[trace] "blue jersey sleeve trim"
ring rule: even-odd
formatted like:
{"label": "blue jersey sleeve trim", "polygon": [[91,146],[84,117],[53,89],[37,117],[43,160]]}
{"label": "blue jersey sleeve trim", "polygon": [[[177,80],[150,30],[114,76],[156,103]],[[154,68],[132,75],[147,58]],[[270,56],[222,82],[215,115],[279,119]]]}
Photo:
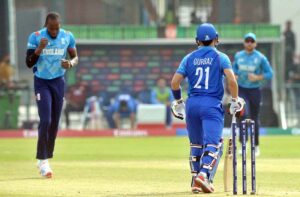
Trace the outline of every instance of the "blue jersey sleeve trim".
{"label": "blue jersey sleeve trim", "polygon": [[68,48],[76,48],[76,45],[74,35],[70,32],[69,31],[70,41]]}
{"label": "blue jersey sleeve trim", "polygon": [[183,71],[179,70],[177,70],[176,73],[183,75],[185,78],[185,73]]}
{"label": "blue jersey sleeve trim", "polygon": [[32,33],[29,37],[28,39],[27,48],[28,49],[36,49],[38,46],[38,44],[36,40],[36,33]]}

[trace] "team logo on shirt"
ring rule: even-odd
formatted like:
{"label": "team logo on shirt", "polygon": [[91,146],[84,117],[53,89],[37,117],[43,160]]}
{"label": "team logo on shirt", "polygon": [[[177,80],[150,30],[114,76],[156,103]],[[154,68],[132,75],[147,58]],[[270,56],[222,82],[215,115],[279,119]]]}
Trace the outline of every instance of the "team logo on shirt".
{"label": "team logo on shirt", "polygon": [[65,38],[61,38],[61,44],[64,45],[65,45]]}

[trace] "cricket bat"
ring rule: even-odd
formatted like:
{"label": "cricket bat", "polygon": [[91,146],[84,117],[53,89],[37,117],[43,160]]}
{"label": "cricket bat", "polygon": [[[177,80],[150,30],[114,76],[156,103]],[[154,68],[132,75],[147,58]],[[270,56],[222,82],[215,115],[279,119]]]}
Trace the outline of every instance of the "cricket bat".
{"label": "cricket bat", "polygon": [[232,163],[233,165],[233,155],[232,150],[233,152],[232,140],[232,136],[230,136],[227,143],[225,155],[223,176],[224,184],[224,191],[227,192],[231,190],[232,186],[233,168]]}
{"label": "cricket bat", "polygon": [[228,139],[228,142],[226,147],[224,165],[223,177],[224,185],[224,191],[227,192],[231,190],[233,181],[233,144],[232,133],[234,129],[235,131],[236,118],[235,113],[232,118],[231,129],[230,135]]}

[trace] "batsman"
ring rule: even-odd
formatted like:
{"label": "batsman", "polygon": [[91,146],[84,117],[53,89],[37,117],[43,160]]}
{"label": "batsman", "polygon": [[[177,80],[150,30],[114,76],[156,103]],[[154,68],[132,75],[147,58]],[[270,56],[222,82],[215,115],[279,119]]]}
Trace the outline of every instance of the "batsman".
{"label": "batsman", "polygon": [[[198,48],[185,56],[182,60],[177,70],[172,79],[171,86],[173,95],[175,99],[171,106],[172,112],[175,117],[181,119],[185,118],[187,127],[190,144],[190,164],[192,176],[192,181],[191,185],[193,194],[198,192],[210,193],[214,192],[213,179],[219,161],[222,153],[222,134],[224,123],[224,112],[221,101],[224,93],[223,80],[226,77],[230,93],[232,97],[229,110],[232,115],[241,109],[244,101],[238,97],[238,85],[232,69],[231,63],[227,55],[217,50],[216,47],[218,43],[218,34],[214,26],[209,23],[204,23],[199,26],[196,31],[196,43]],[[185,104],[181,96],[181,89],[180,85],[184,78],[188,78],[188,97]]]}

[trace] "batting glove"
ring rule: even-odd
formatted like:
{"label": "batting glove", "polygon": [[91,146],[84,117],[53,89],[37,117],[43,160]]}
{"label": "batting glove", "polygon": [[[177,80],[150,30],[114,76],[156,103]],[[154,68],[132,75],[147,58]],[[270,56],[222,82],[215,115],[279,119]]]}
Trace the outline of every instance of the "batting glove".
{"label": "batting glove", "polygon": [[183,100],[184,99],[180,99],[178,100],[174,100],[171,105],[171,109],[173,116],[179,119],[183,120],[185,117],[185,104]]}
{"label": "batting glove", "polygon": [[238,117],[242,116],[244,112],[245,100],[243,98],[237,97],[239,98],[232,98],[232,99],[229,104],[229,112],[231,115],[236,114],[237,118]]}

